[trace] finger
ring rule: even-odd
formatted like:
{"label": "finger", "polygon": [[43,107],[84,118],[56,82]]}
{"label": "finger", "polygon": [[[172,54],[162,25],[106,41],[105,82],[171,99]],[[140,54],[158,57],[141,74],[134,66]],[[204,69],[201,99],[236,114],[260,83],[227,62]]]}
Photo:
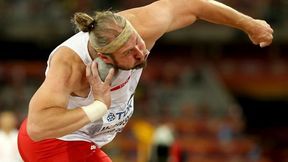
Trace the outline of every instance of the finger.
{"label": "finger", "polygon": [[271,43],[267,42],[261,42],[260,45],[261,49],[262,48],[267,46]]}
{"label": "finger", "polygon": [[91,64],[88,64],[86,67],[86,77],[90,77],[91,75]]}
{"label": "finger", "polygon": [[266,42],[272,43],[273,37],[273,35],[271,34],[267,34],[266,39],[265,43]]}
{"label": "finger", "polygon": [[101,80],[98,73],[98,63],[95,61],[93,61],[91,66],[92,76],[99,81]]}
{"label": "finger", "polygon": [[267,27],[269,32],[272,33],[274,33],[274,31],[271,26],[267,23]]}
{"label": "finger", "polygon": [[113,69],[112,67],[109,71],[109,72],[106,78],[105,79],[105,83],[109,85],[113,84],[112,83],[113,78],[115,71],[114,67]]}
{"label": "finger", "polygon": [[255,45],[259,44],[254,40],[253,36],[249,35],[248,34],[249,38],[254,45]]}
{"label": "finger", "polygon": [[268,29],[270,33],[274,33],[274,31],[269,25],[269,28]]}
{"label": "finger", "polygon": [[254,45],[258,45],[258,44],[255,40],[251,39],[251,40]]}

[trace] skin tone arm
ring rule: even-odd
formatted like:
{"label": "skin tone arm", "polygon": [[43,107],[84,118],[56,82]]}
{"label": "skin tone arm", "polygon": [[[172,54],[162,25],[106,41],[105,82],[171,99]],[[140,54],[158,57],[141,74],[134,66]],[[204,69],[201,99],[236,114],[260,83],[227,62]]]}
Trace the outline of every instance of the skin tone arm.
{"label": "skin tone arm", "polygon": [[29,109],[27,127],[27,131],[32,140],[37,141],[49,138],[57,138],[77,130],[90,122],[87,116],[81,108],[76,108],[71,110],[67,109],[68,100],[71,93],[75,91],[80,79],[85,72],[88,80],[87,86],[91,85],[93,94],[95,99],[103,102],[109,107],[111,102],[110,99],[110,85],[113,75],[113,71],[110,72],[103,84],[97,73],[97,66],[95,62],[88,66],[83,65],[79,67],[77,63],[80,59],[77,55],[73,54],[73,51],[67,48],[63,47],[56,52],[51,61],[47,77],[41,86],[34,95],[31,100],[29,105]]}
{"label": "skin tone arm", "polygon": [[130,20],[133,25],[140,34],[145,41],[148,48],[151,48],[154,44],[161,36],[167,32],[173,31],[190,25],[194,23],[198,19],[200,19],[214,23],[228,26],[236,28],[241,30],[247,34],[253,43],[262,47],[266,46],[271,44],[273,37],[272,35],[273,31],[269,25],[265,21],[261,20],[254,19],[237,11],[236,10],[221,3],[211,0],[159,0],[149,5],[124,11],[119,13],[125,17]]}

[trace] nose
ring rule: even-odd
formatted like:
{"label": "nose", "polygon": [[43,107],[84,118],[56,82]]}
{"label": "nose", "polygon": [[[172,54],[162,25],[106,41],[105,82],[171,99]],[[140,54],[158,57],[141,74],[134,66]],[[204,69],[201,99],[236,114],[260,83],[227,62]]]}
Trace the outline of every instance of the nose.
{"label": "nose", "polygon": [[140,61],[142,61],[146,60],[146,59],[148,55],[148,53],[144,51],[137,46],[135,46],[136,53],[135,58]]}
{"label": "nose", "polygon": [[145,61],[146,60],[150,52],[148,49],[145,49],[144,56]]}

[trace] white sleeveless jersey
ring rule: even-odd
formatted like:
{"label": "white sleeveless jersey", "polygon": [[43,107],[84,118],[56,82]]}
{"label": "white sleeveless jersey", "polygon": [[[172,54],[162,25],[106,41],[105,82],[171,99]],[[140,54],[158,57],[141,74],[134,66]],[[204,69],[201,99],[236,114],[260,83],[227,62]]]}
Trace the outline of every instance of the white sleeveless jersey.
{"label": "white sleeveless jersey", "polygon": [[[112,84],[111,93],[111,100],[112,98],[111,106],[108,111],[101,119],[86,125],[77,131],[59,138],[59,139],[67,141],[87,141],[95,143],[99,148],[113,140],[117,133],[121,131],[124,127],[132,115],[134,107],[134,93],[140,77],[142,72],[142,68],[137,70],[127,70],[129,71],[120,70]],[[88,33],[79,32],[64,42],[55,49],[53,50],[48,59],[47,64],[46,75],[49,69],[49,63],[52,57],[55,52],[59,47],[64,46],[68,47],[77,53],[83,61],[84,64],[86,65],[92,62],[92,60],[87,49],[89,37]],[[91,104],[94,100],[91,90],[87,98],[71,96],[70,97],[68,105],[68,109],[85,106]]]}

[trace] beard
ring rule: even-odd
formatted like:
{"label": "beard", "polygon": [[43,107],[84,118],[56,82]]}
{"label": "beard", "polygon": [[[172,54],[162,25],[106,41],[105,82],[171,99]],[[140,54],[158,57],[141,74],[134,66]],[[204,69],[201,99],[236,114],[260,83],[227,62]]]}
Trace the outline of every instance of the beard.
{"label": "beard", "polygon": [[130,68],[119,65],[119,63],[112,54],[108,54],[110,55],[105,55],[111,58],[114,64],[113,65],[111,64],[115,69],[116,70],[127,70],[125,71],[130,70],[135,70],[139,69],[144,68],[147,66],[147,60],[145,60],[141,63],[135,66]]}
{"label": "beard", "polygon": [[133,69],[137,69],[146,68],[147,64],[147,60],[145,60],[145,61],[138,65],[132,68]]}

